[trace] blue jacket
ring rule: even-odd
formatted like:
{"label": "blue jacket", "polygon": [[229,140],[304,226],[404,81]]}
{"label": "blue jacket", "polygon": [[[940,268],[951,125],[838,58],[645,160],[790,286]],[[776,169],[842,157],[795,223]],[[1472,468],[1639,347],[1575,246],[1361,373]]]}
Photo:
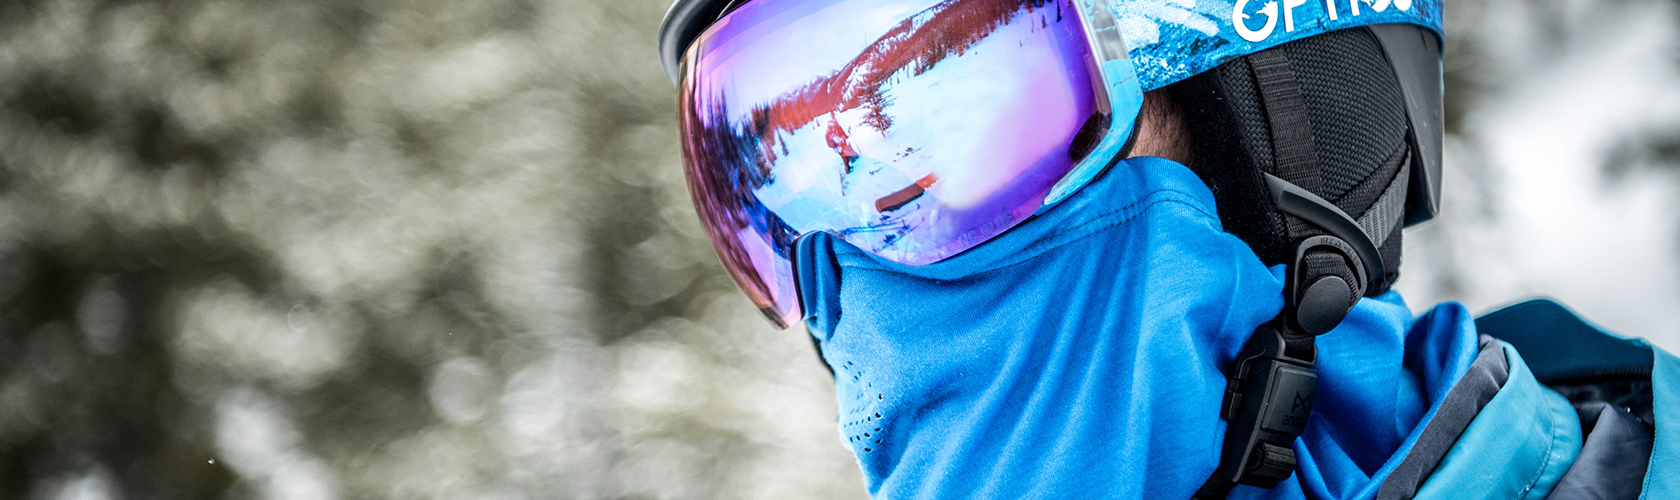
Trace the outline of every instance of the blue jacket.
{"label": "blue jacket", "polygon": [[[1416,492],[1415,498],[1546,498],[1561,499],[1638,498],[1659,499],[1680,498],[1680,387],[1680,359],[1641,340],[1620,337],[1595,328],[1553,301],[1542,299],[1519,303],[1476,319],[1475,327],[1486,338],[1484,351],[1498,350],[1491,361],[1503,361],[1508,368],[1501,384],[1498,370],[1470,372],[1456,383],[1453,390],[1461,394],[1482,393],[1486,396],[1447,398],[1435,421],[1421,431],[1424,441],[1434,435],[1439,445],[1415,448],[1399,460],[1424,464],[1438,460],[1436,467],[1422,466],[1405,475],[1390,475],[1383,486],[1395,494],[1377,498],[1409,498],[1403,493]],[[1443,417],[1453,405],[1460,405],[1458,419]]]}
{"label": "blue jacket", "polygon": [[[1227,368],[1254,329],[1281,310],[1281,268],[1267,269],[1242,242],[1222,231],[1208,188],[1187,168],[1165,160],[1142,158],[1122,161],[1081,191],[992,241],[940,263],[915,268],[886,262],[823,235],[801,240],[796,258],[810,329],[837,378],[841,439],[855,454],[872,496],[881,498],[1188,498],[1216,466],[1225,423],[1217,416]],[[1416,318],[1393,292],[1361,301],[1339,328],[1319,338],[1319,390],[1306,432],[1295,446],[1300,463],[1296,477],[1268,490],[1239,486],[1232,498],[1585,498],[1636,482],[1647,498],[1680,498],[1680,368],[1673,357],[1641,342],[1601,334],[1548,302],[1526,303],[1476,321],[1461,305],[1443,304]]]}

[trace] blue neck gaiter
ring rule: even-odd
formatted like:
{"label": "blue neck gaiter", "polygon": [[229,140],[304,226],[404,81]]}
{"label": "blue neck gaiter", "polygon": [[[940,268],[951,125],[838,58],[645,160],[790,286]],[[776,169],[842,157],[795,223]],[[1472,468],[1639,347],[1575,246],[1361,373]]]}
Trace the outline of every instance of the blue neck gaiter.
{"label": "blue neck gaiter", "polygon": [[[1238,239],[1222,231],[1209,190],[1189,169],[1165,159],[1139,158],[1120,162],[1072,197],[979,247],[936,264],[916,267],[887,263],[825,234],[800,241],[798,260],[810,330],[837,379],[841,438],[856,457],[875,498],[1188,498],[1216,466],[1226,424],[1218,416],[1227,367],[1257,326],[1273,318],[1282,307],[1280,269],[1269,269]],[[1473,358],[1476,344],[1468,315],[1455,308],[1413,330],[1409,311],[1395,293],[1362,301],[1341,327],[1320,338],[1320,394],[1299,453],[1314,476],[1305,481],[1323,497],[1356,499],[1367,487]],[[1301,485],[1290,479],[1271,491],[1240,486],[1232,498],[1301,498]]]}

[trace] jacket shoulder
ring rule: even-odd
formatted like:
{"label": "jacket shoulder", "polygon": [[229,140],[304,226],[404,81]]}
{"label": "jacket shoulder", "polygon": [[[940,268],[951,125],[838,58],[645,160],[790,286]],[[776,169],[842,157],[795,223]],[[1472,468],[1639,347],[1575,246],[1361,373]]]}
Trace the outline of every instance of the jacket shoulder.
{"label": "jacket shoulder", "polygon": [[[1642,498],[1680,498],[1680,359],[1642,339],[1620,336],[1593,325],[1557,302],[1547,299],[1535,299],[1509,306],[1476,319],[1477,332],[1499,339],[1514,348],[1536,380],[1567,398],[1580,414],[1586,443],[1570,472],[1565,484],[1587,489],[1610,487],[1642,478]],[[1594,466],[1594,451],[1604,455],[1606,464],[1626,464],[1629,456],[1643,451],[1623,448],[1644,448],[1650,450],[1644,472],[1612,470],[1617,466]]]}

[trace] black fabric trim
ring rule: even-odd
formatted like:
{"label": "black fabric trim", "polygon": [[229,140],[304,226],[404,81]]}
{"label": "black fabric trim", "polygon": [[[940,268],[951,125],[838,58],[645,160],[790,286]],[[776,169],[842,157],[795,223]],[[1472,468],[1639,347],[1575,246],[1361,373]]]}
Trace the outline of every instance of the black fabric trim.
{"label": "black fabric trim", "polygon": [[1376,495],[1375,500],[1401,500],[1413,498],[1477,415],[1508,381],[1509,368],[1501,345],[1488,336],[1482,335],[1479,340],[1479,352],[1469,369],[1449,391],[1442,401],[1435,415],[1425,426],[1423,432],[1400,464],[1385,478]]}

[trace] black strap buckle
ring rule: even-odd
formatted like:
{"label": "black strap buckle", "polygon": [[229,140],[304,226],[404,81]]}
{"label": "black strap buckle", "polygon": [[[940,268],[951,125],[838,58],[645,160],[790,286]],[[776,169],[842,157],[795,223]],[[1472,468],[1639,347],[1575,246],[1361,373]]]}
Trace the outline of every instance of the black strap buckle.
{"label": "black strap buckle", "polygon": [[1311,347],[1312,336],[1300,338],[1291,342],[1277,326],[1284,318],[1261,327],[1246,345],[1228,379],[1221,415],[1229,422],[1218,469],[1195,495],[1196,499],[1224,498],[1235,484],[1243,484],[1270,488],[1293,473],[1296,465],[1292,444],[1304,431],[1316,390],[1317,377],[1314,365],[1316,350]]}
{"label": "black strap buckle", "polygon": [[[1298,242],[1285,288],[1286,302],[1284,310],[1273,321],[1261,326],[1245,345],[1229,375],[1220,414],[1228,423],[1218,468],[1196,493],[1194,499],[1224,499],[1236,484],[1271,488],[1294,472],[1297,462],[1292,446],[1306,428],[1317,386],[1315,338],[1340,324],[1362,294],[1367,277],[1358,251],[1337,237],[1327,235],[1310,237]],[[1314,264],[1307,261],[1313,252],[1325,258]]]}

